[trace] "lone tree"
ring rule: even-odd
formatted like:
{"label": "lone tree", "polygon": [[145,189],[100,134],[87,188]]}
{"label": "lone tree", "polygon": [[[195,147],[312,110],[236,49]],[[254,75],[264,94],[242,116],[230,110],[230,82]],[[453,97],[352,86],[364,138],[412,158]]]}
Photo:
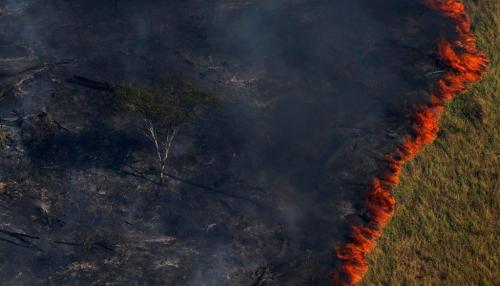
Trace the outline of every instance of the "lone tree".
{"label": "lone tree", "polygon": [[202,112],[207,106],[212,105],[217,101],[214,94],[199,89],[189,82],[179,77],[172,77],[163,81],[160,87],[148,87],[139,84],[135,85],[121,86],[114,87],[113,91],[113,101],[120,107],[137,114],[143,119],[142,129],[142,133],[152,144],[154,148],[158,165],[160,182],[164,181],[166,169],[173,144],[180,129],[186,126]]}

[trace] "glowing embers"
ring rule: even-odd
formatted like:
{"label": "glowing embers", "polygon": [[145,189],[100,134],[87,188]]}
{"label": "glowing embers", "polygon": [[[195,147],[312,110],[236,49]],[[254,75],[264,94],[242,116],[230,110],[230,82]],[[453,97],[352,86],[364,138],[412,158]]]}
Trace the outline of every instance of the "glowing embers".
{"label": "glowing embers", "polygon": [[437,137],[439,130],[439,120],[444,109],[445,102],[452,99],[457,94],[465,90],[468,85],[480,79],[487,65],[488,60],[484,54],[477,49],[475,37],[470,32],[470,20],[464,9],[464,5],[456,0],[425,0],[426,4],[431,8],[454,20],[457,36],[454,42],[442,39],[438,43],[439,57],[443,64],[449,67],[449,71],[440,79],[436,87],[430,91],[430,102],[417,107],[413,114],[412,134],[407,135],[394,153],[385,156],[389,168],[377,178],[373,179],[371,186],[367,193],[365,206],[370,216],[366,226],[352,225],[351,240],[336,249],[336,255],[341,263],[332,275],[333,283],[339,286],[357,285],[369,269],[365,256],[375,247],[375,241],[380,235],[381,230],[389,221],[393,215],[395,200],[389,191],[399,183],[399,177],[403,164],[412,158],[422,150],[424,146],[433,142]]}

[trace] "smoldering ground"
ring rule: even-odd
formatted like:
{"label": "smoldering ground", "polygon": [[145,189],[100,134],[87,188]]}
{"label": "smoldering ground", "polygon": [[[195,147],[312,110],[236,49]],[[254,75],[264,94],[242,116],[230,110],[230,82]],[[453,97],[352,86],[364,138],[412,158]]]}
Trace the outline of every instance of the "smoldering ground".
{"label": "smoldering ground", "polygon": [[[1,180],[8,183],[2,194],[2,229],[0,249],[12,259],[0,261],[0,278],[12,285],[64,284],[157,285],[329,285],[328,273],[336,263],[330,248],[346,239],[349,221],[363,221],[362,197],[371,177],[386,166],[380,157],[395,146],[409,127],[406,115],[413,104],[426,99],[425,88],[436,76],[435,38],[449,30],[449,25],[416,1],[402,0],[368,1],[285,0],[265,1],[195,0],[188,1],[8,1],[0,5],[0,21],[2,104],[0,111],[9,139],[1,161]],[[143,83],[151,86],[164,74],[179,73],[206,90],[215,91],[222,107],[211,111],[181,133],[169,171],[175,177],[162,187],[152,182],[150,146],[126,124],[128,119],[106,107],[103,93],[67,82],[76,75],[111,84]],[[18,242],[19,233],[32,235],[38,239]],[[33,132],[48,129],[50,136]]]}

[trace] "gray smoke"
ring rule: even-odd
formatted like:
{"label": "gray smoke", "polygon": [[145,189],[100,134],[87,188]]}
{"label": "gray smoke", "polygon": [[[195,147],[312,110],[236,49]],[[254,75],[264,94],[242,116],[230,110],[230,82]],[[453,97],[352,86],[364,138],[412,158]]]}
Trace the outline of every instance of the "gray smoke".
{"label": "gray smoke", "polygon": [[[408,129],[406,114],[414,103],[426,99],[425,88],[432,79],[424,75],[435,68],[434,40],[447,26],[415,0],[344,0],[286,0],[82,1],[4,1],[0,2],[0,40],[3,45],[1,59],[17,50],[35,66],[46,68],[25,82],[27,95],[14,99],[17,109],[51,111],[57,120],[69,126],[83,125],[93,130],[82,148],[97,155],[79,154],[77,158],[99,161],[101,143],[96,121],[117,133],[126,128],[108,118],[107,110],[92,92],[67,84],[66,80],[76,75],[116,84],[135,82],[154,84],[164,74],[179,73],[203,88],[216,91],[223,107],[198,122],[184,134],[176,155],[178,176],[238,197],[246,197],[246,201],[214,195],[183,183],[173,182],[155,200],[145,191],[159,187],[120,173],[104,164],[71,172],[80,162],[64,163],[69,177],[60,176],[54,188],[61,191],[69,184],[73,193],[66,198],[81,198],[81,205],[76,212],[66,209],[65,216],[75,224],[67,238],[77,239],[78,228],[106,228],[117,235],[124,254],[108,254],[121,258],[124,266],[114,274],[109,274],[101,256],[83,256],[101,266],[88,278],[121,276],[121,284],[141,285],[328,285],[326,275],[336,261],[329,251],[334,244],[345,240],[349,223],[363,221],[362,197],[370,178],[384,168],[381,156],[393,148]],[[116,155],[145,160],[148,146],[127,137],[106,143],[119,145]],[[87,200],[86,189],[109,195],[100,208],[97,198]],[[84,143],[65,134],[61,149]],[[62,270],[69,262],[68,253],[55,255]],[[175,237],[172,244],[152,247],[149,241],[168,241],[167,236]],[[110,180],[92,181],[91,169]],[[41,267],[38,260],[22,266],[26,269]],[[195,150],[196,160],[189,161],[187,150]]]}

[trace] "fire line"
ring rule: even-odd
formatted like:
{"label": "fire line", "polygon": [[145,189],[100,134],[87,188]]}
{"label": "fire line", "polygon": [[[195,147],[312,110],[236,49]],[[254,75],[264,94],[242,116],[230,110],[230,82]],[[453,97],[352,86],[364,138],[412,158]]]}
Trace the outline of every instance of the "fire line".
{"label": "fire line", "polygon": [[387,164],[387,170],[373,179],[365,199],[365,206],[370,218],[366,225],[352,225],[351,236],[348,242],[336,248],[335,253],[341,264],[332,272],[332,279],[335,286],[355,286],[361,281],[368,270],[368,265],[366,257],[375,247],[376,239],[380,237],[382,230],[392,217],[394,213],[395,198],[391,195],[391,191],[399,182],[399,177],[403,165],[436,139],[439,129],[439,120],[445,108],[445,103],[451,100],[458,94],[462,92],[471,84],[479,80],[486,69],[488,62],[487,57],[477,48],[476,39],[470,30],[471,22],[463,4],[458,0],[423,0],[426,6],[451,19],[455,25],[456,37],[452,39],[439,39],[438,44],[439,60],[449,69],[435,86],[430,88],[429,93],[430,98],[429,102],[417,106],[413,113],[413,120],[411,133],[406,135],[395,151],[385,156]]}

